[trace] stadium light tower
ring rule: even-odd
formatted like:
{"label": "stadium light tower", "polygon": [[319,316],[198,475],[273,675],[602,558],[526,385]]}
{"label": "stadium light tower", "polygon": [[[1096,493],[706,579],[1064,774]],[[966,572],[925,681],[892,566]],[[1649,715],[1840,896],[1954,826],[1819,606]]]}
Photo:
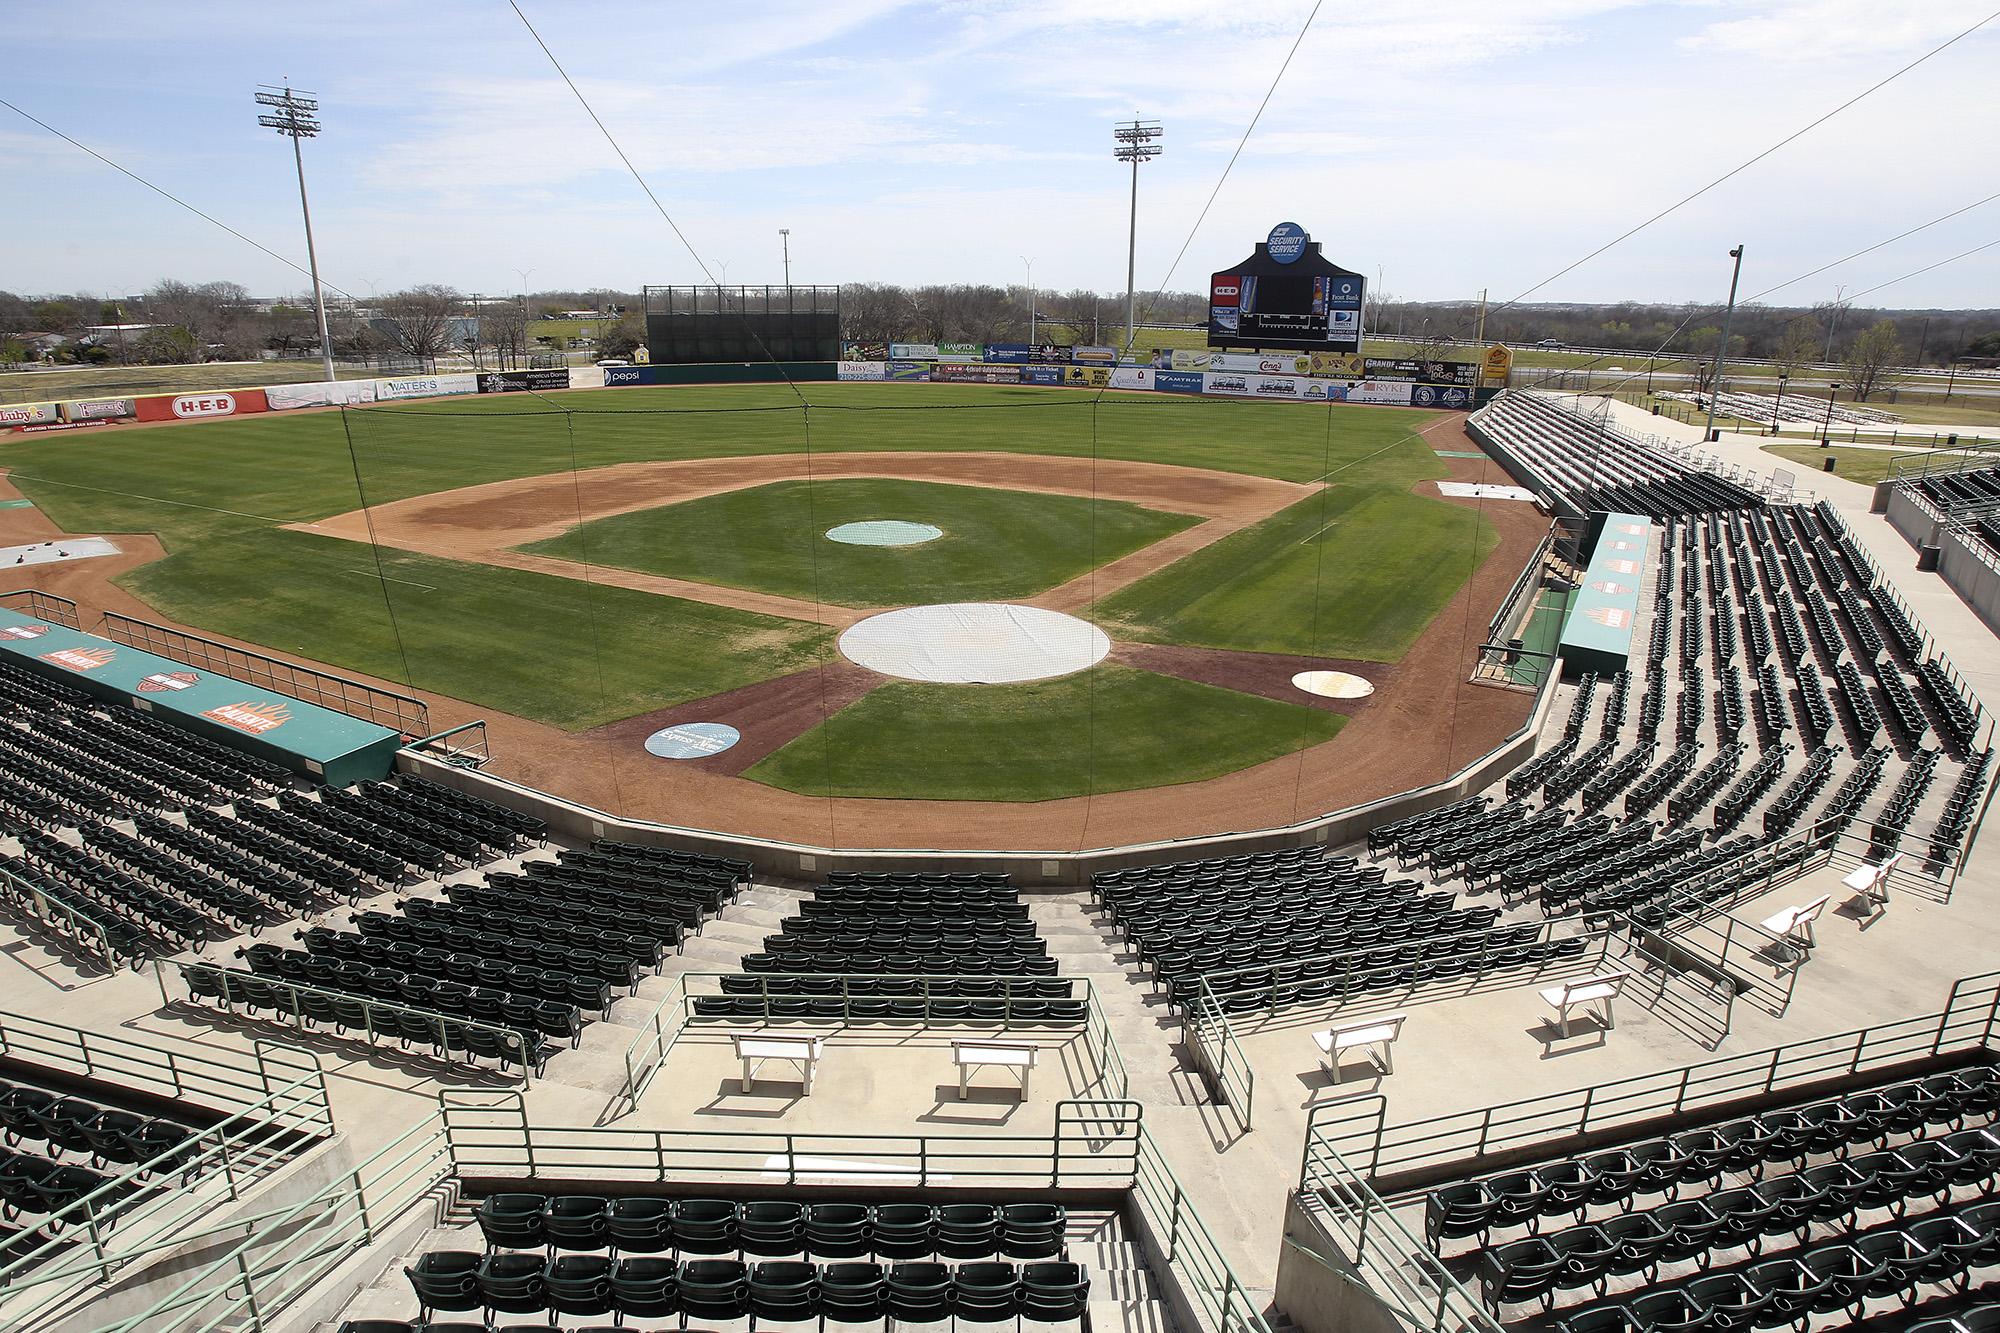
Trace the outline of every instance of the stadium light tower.
{"label": "stadium light tower", "polygon": [[300,145],[301,138],[318,136],[321,126],[318,116],[319,105],[316,97],[286,87],[281,90],[263,84],[255,94],[256,104],[269,109],[257,119],[260,126],[271,128],[292,140],[299,187],[325,380],[331,384],[335,379],[326,306],[318,272]]}
{"label": "stadium light tower", "polygon": [[1130,350],[1136,339],[1135,319],[1136,209],[1139,165],[1160,155],[1164,149],[1153,141],[1162,137],[1164,132],[1158,121],[1135,120],[1114,127],[1115,159],[1131,163],[1132,169],[1131,208],[1128,243],[1127,337],[1126,348]]}
{"label": "stadium light tower", "polygon": [[1744,248],[1740,243],[1728,252],[1734,262],[1732,277],[1720,338],[1715,357],[1708,397],[1708,410],[1704,436],[1705,443],[1715,439],[1714,425],[1718,398],[1722,388],[1722,370],[1727,349]]}
{"label": "stadium light tower", "polygon": [[789,242],[790,228],[779,228],[783,253],[783,269],[785,285],[789,289],[790,285],[789,272]]}

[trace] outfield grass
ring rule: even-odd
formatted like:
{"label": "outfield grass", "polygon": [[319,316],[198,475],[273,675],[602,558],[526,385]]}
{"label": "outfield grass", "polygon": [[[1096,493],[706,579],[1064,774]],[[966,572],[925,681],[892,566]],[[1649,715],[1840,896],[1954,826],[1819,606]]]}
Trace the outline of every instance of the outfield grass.
{"label": "outfield grass", "polygon": [[[317,359],[158,366],[109,365],[0,373],[0,402],[33,402],[89,396],[122,396],[255,387],[278,384],[317,382],[324,378],[321,363]],[[336,366],[337,379],[379,378],[384,371],[361,366]]]}
{"label": "outfield grass", "polygon": [[1396,662],[1498,541],[1492,527],[1472,509],[1385,488],[1335,486],[1198,552],[1104,600],[1098,607],[1101,619],[1124,637],[1221,648]]}
{"label": "outfield grass", "polygon": [[[1026,598],[1193,525],[1199,519],[1114,501],[904,480],[838,479],[778,482],[597,520],[521,549],[568,559],[854,607],[904,606],[914,602]],[[939,539],[903,547],[868,547],[837,543],[822,534],[836,525],[874,519],[930,523],[945,530]]]}
{"label": "outfield grass", "polygon": [[744,776],[794,792],[823,795],[835,796],[904,799],[1041,800],[1194,781],[1214,777],[1333,738],[1347,719],[1339,715],[1114,665],[1056,680],[1001,686],[900,684],[885,685],[749,768]]}

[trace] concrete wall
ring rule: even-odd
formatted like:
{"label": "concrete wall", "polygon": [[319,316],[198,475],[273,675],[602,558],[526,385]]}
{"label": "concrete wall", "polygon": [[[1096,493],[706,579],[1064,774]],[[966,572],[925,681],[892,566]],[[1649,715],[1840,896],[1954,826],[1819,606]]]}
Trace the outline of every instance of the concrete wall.
{"label": "concrete wall", "polygon": [[546,820],[552,833],[580,842],[600,837],[751,861],[760,875],[789,879],[817,879],[832,871],[1005,871],[1023,886],[1069,887],[1086,885],[1092,873],[1134,866],[1304,846],[1339,846],[1359,840],[1372,828],[1458,800],[1500,780],[1531,755],[1554,694],[1555,672],[1551,672],[1524,727],[1446,780],[1284,827],[1081,851],[833,849],[626,819],[480,771],[452,765],[433,755],[406,749],[398,755],[397,768]]}
{"label": "concrete wall", "polygon": [[1344,1258],[1341,1249],[1310,1212],[1302,1206],[1295,1190],[1288,1196],[1275,1291],[1275,1306],[1306,1333],[1408,1333],[1404,1324],[1367,1285]]}
{"label": "concrete wall", "polygon": [[1941,551],[1938,574],[1980,617],[1989,628],[2000,634],[2000,568],[1996,568],[1994,553],[1975,535],[1946,533],[1938,540]]}
{"label": "concrete wall", "polygon": [[1883,511],[1891,527],[1916,547],[1934,544],[1939,523],[1936,512],[1909,487],[1885,483],[1889,488],[1886,506]]}

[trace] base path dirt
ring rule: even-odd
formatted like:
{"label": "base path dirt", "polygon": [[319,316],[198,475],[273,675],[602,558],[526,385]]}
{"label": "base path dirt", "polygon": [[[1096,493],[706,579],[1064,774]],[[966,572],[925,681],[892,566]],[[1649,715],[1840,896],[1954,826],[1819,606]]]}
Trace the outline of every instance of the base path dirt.
{"label": "base path dirt", "polygon": [[[424,699],[436,729],[484,718],[500,776],[626,816],[730,833],[846,848],[998,848],[1058,851],[1270,827],[1438,780],[1499,742],[1525,720],[1532,696],[1469,682],[1488,621],[1549,525],[1529,503],[1447,500],[1477,509],[1495,526],[1499,544],[1393,668],[1321,658],[1280,659],[1287,668],[1349,670],[1375,681],[1378,692],[1364,701],[1325,701],[1353,718],[1331,742],[1210,781],[1034,803],[900,801],[800,796],[733,776],[756,758],[865,694],[874,677],[834,656],[823,666],[585,733],[569,732],[254,644],[241,646]],[[868,454],[815,457],[813,475],[889,476],[1086,495],[1094,467],[1098,493],[1241,526],[1309,494],[1313,488],[1232,474],[1143,464],[1004,455]],[[162,553],[152,537],[106,534],[126,550],[120,557],[22,568],[12,587],[39,587],[79,602],[86,630],[105,609],[172,624],[109,580]],[[626,465],[631,469],[672,468],[678,490],[662,495],[655,478],[630,477],[631,492],[600,513],[621,512],[789,477],[800,458],[705,460],[703,464]],[[511,515],[477,506],[447,518],[476,547],[539,517],[549,537],[578,521],[579,497],[555,513],[543,478],[499,484],[520,506]],[[644,738],[664,726],[691,720],[727,721],[745,734],[738,746],[711,759],[671,762],[644,752]],[[0,510],[0,545],[65,536],[36,509]],[[1454,481],[1512,482],[1499,463],[1483,458],[1442,460]],[[1474,452],[1457,414],[1422,431],[1433,448]],[[1194,679],[1221,667],[1195,651],[1150,667]],[[580,493],[586,516],[628,479],[606,475]],[[1278,667],[1265,662],[1226,682],[1255,694]],[[1120,492],[1103,483],[1116,475],[1135,487],[1147,476],[1165,490]],[[380,537],[384,515],[438,496],[371,509]],[[344,516],[360,528],[333,534],[367,540],[362,515]],[[762,477],[740,473],[746,463],[771,469]]]}
{"label": "base path dirt", "polygon": [[1164,511],[1198,515],[1208,520],[1027,601],[1066,611],[1108,594],[1313,493],[1309,485],[1227,472],[1130,461],[970,452],[952,453],[909,452],[774,455],[633,463],[496,482],[395,501],[292,527],[298,530],[453,559],[567,577],[841,628],[880,610],[864,610],[528,553],[517,548],[562,535],[585,522],[783,481],[868,478],[921,481],[1116,500]]}

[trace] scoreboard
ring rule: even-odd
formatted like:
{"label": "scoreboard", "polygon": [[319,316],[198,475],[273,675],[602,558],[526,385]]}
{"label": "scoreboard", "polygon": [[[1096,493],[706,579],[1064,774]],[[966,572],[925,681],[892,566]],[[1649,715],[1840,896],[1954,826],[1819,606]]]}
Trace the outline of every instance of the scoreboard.
{"label": "scoreboard", "polygon": [[1339,268],[1320,256],[1319,249],[1295,223],[1279,224],[1248,260],[1210,278],[1209,345],[1356,353],[1361,350],[1364,277]]}

